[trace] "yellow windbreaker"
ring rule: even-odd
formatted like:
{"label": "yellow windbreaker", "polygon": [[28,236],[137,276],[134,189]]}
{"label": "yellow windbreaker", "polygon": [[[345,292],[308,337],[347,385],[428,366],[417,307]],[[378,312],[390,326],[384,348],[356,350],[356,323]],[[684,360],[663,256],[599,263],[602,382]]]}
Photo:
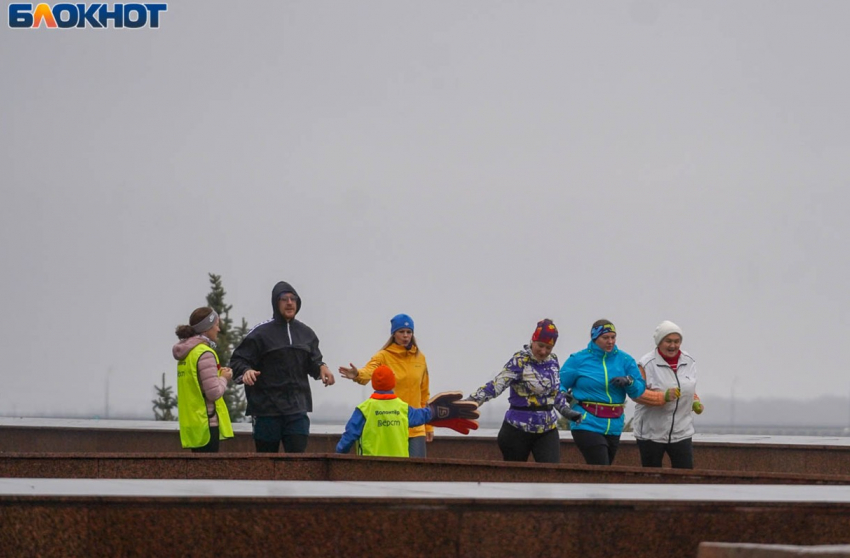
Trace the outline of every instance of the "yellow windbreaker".
{"label": "yellow windbreaker", "polygon": [[[354,379],[357,383],[365,385],[371,381],[372,372],[381,364],[388,366],[392,369],[396,377],[396,383],[395,392],[399,398],[413,408],[422,408],[426,407],[430,398],[429,379],[426,360],[424,354],[415,346],[409,350],[399,344],[393,343],[388,347],[376,353],[365,367],[358,370],[358,376]],[[409,437],[425,436],[426,431],[431,432],[434,428],[428,425],[409,428]]]}

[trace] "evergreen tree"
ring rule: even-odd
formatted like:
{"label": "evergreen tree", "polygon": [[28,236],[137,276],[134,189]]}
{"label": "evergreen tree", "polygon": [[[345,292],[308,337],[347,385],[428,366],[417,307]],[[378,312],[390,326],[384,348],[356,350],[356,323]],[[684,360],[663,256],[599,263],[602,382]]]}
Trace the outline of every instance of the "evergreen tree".
{"label": "evergreen tree", "polygon": [[246,337],[250,330],[247,323],[243,317],[240,327],[234,330],[232,340],[234,348],[241,344],[242,340]]}
{"label": "evergreen tree", "polygon": [[[209,279],[211,286],[210,292],[206,297],[207,305],[215,310],[220,318],[220,329],[215,350],[222,365],[229,363],[232,352],[248,332],[247,323],[243,317],[241,328],[234,330],[232,320],[229,315],[233,305],[224,304],[226,292],[223,287],[220,275],[209,273]],[[239,422],[245,420],[246,401],[243,386],[231,383],[223,395],[232,422]]]}
{"label": "evergreen tree", "polygon": [[217,346],[215,350],[222,364],[229,362],[233,347],[230,341],[232,324],[232,320],[228,315],[233,306],[225,304],[224,299],[226,292],[223,287],[220,275],[209,273],[209,280],[212,288],[206,298],[207,305],[215,310],[220,318],[220,329],[216,343]]}
{"label": "evergreen tree", "polygon": [[[231,419],[234,422],[247,421],[245,414],[247,403],[244,388],[241,384],[230,383],[224,395],[224,398],[230,413]],[[248,325],[245,319],[242,317],[242,323],[240,327],[231,332],[231,346],[233,350],[240,344],[249,331]]]}
{"label": "evergreen tree", "polygon": [[171,386],[166,386],[165,379],[165,372],[162,375],[162,386],[154,386],[157,395],[156,399],[152,400],[155,420],[160,421],[173,421],[177,420],[177,416],[171,412],[177,409],[177,397],[173,394]]}

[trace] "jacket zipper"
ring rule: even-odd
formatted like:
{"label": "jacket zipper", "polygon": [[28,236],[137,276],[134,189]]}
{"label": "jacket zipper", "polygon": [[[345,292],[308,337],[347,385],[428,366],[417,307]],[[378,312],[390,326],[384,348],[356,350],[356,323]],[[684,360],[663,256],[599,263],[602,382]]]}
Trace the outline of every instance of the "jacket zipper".
{"label": "jacket zipper", "polygon": [[[606,362],[607,353],[604,353],[602,361],[605,378],[605,384],[606,394],[609,400],[609,403],[614,403],[610,395],[608,387],[608,372]],[[607,426],[604,435],[607,435],[610,430],[611,422],[611,418],[607,418]]]}
{"label": "jacket zipper", "polygon": [[606,395],[609,399],[609,403],[613,404],[613,401],[610,395],[608,387],[608,372],[606,362],[607,353],[603,355],[602,363],[604,372],[605,379],[605,385]]}
{"label": "jacket zipper", "polygon": [[[672,443],[672,434],[675,424],[676,413],[678,408],[679,400],[681,398],[677,398],[675,402],[674,410],[673,415],[671,421],[671,425],[670,430],[668,434],[668,444]],[[677,383],[677,387],[680,391],[681,395],[681,388],[680,383],[677,372],[673,370],[673,373]]]}
{"label": "jacket zipper", "polygon": [[292,345],[292,338],[290,330],[290,324],[291,323],[287,322],[287,331],[289,339],[290,345]]}

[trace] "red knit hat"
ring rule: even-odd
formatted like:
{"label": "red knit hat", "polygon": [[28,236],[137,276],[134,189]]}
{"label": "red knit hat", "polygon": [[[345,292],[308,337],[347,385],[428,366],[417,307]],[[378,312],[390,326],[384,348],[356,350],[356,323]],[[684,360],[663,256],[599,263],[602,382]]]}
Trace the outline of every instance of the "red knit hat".
{"label": "red knit hat", "polygon": [[554,345],[558,337],[558,329],[550,319],[545,319],[538,322],[538,323],[531,340],[555,346]]}
{"label": "red knit hat", "polygon": [[396,379],[394,373],[391,368],[385,365],[379,365],[372,373],[371,381],[373,389],[377,391],[389,391],[393,390],[396,384]]}

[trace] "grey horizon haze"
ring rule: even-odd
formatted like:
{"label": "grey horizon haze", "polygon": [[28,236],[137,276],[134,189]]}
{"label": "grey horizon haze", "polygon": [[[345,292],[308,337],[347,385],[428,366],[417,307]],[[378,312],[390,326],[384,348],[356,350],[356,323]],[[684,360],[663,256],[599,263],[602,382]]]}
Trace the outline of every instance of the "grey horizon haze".
{"label": "grey horizon haze", "polygon": [[[205,302],[209,271],[222,276],[235,324],[245,317],[252,326],[271,317],[270,290],[279,279],[292,283],[304,299],[299,318],[316,330],[328,365],[364,364],[388,337],[390,316],[410,313],[430,368],[432,391],[473,390],[493,377],[544,317],[553,319],[561,332],[555,351],[562,360],[587,344],[591,322],[604,316],[617,324],[619,347],[637,358],[652,349],[652,331],[661,320],[673,320],[684,329],[684,348],[696,357],[707,421],[723,423],[712,411],[711,398],[850,398],[850,381],[841,352],[848,327],[847,207],[850,200],[850,73],[848,69],[850,3],[836,1],[426,2],[358,2],[257,2],[238,12],[230,2],[170,2],[157,30],[23,30],[0,26],[0,236],[0,349],[6,360],[0,397],[0,416],[105,416],[121,417],[152,418],[151,399],[163,372],[174,386],[173,329]],[[314,405],[353,408],[369,390],[339,378],[332,388],[313,383]]]}

